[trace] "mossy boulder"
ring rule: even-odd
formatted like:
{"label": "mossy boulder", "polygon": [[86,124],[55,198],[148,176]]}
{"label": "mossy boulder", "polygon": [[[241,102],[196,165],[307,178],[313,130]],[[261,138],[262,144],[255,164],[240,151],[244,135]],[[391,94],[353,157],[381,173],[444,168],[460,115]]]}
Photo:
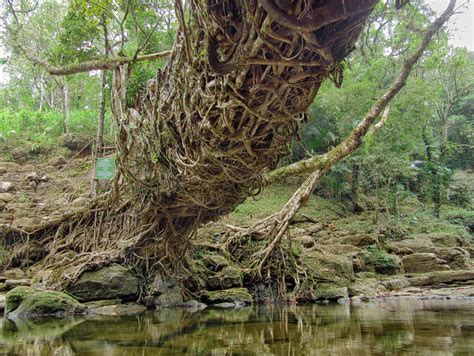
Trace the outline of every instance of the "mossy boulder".
{"label": "mossy boulder", "polygon": [[72,297],[64,293],[53,291],[49,291],[41,290],[29,287],[17,287],[6,294],[5,302],[5,315],[9,318],[23,317],[24,318],[36,318],[46,316],[64,317],[85,313],[86,307]]}
{"label": "mossy boulder", "polygon": [[313,300],[328,300],[335,301],[341,298],[349,298],[348,287],[341,287],[330,285],[323,284],[317,287],[313,292]]}
{"label": "mossy boulder", "polygon": [[212,304],[227,303],[234,303],[235,305],[244,304],[250,304],[253,299],[247,288],[233,288],[229,289],[216,291],[206,291],[203,296],[207,300]]}
{"label": "mossy boulder", "polygon": [[204,261],[207,267],[212,270],[215,271],[219,271],[226,267],[230,265],[230,263],[224,256],[216,254],[210,254],[205,256]]}
{"label": "mossy boulder", "polygon": [[81,301],[86,301],[121,298],[122,299],[131,299],[137,295],[139,288],[139,280],[130,270],[123,266],[116,264],[111,265],[95,271],[84,273],[77,281],[68,288],[69,293]]}
{"label": "mossy boulder", "polygon": [[221,271],[214,274],[208,277],[207,283],[207,287],[212,290],[217,289],[227,289],[233,287],[241,287],[243,278],[241,270],[235,266],[226,266]]}

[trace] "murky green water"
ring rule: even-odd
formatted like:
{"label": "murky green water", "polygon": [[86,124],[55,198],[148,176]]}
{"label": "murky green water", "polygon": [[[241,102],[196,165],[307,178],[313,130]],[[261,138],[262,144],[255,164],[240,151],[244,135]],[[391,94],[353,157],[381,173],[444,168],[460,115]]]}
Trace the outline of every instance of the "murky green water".
{"label": "murky green water", "polygon": [[0,327],[0,354],[63,355],[167,355],[177,354],[208,355],[381,355],[387,354],[474,355],[474,303],[466,301],[397,301],[356,305],[268,306],[260,306],[235,310],[223,310],[209,309],[194,313],[181,310],[168,310],[157,312],[149,312],[137,317],[98,317],[60,321],[56,320],[12,322],[6,320]]}

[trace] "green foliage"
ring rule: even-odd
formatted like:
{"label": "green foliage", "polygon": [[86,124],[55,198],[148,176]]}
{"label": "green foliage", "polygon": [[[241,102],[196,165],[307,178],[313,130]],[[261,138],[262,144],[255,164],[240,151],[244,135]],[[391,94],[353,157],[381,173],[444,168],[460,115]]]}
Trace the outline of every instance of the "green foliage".
{"label": "green foliage", "polygon": [[[11,140],[20,143],[31,151],[43,146],[49,147],[57,145],[58,139],[63,133],[63,129],[62,125],[63,119],[62,114],[57,112],[41,112],[24,109],[17,112],[6,110],[0,111],[0,137],[7,142]],[[96,133],[98,115],[95,111],[81,110],[73,110],[70,114],[68,122],[70,133],[92,136]],[[109,116],[106,121],[106,133],[109,132],[111,121]]]}
{"label": "green foliage", "polygon": [[373,264],[376,273],[391,275],[396,273],[398,269],[398,264],[395,256],[390,255],[384,250],[375,245],[367,246],[367,250],[369,254],[371,263]]}

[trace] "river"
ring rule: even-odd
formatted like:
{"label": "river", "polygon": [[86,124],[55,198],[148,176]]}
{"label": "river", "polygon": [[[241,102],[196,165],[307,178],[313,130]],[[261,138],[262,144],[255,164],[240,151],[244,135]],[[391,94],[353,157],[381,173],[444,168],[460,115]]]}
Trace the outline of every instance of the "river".
{"label": "river", "polygon": [[62,320],[49,319],[32,321],[3,321],[0,326],[0,354],[19,355],[169,355],[177,354],[206,355],[398,355],[474,355],[474,301],[470,299],[462,301],[401,299],[379,302],[299,306],[289,305],[265,305],[235,309],[207,309],[194,313],[179,308],[145,313],[138,316],[118,317],[93,316]]}

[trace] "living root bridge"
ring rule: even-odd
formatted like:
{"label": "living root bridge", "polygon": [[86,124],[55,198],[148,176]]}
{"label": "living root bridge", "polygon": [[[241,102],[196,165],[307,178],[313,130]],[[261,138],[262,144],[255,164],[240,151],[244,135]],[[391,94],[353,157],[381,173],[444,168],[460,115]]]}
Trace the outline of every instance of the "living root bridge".
{"label": "living root bridge", "polygon": [[263,183],[262,173],[275,168],[280,157],[287,154],[287,145],[305,118],[305,111],[313,101],[323,80],[330,76],[337,85],[342,81],[342,69],[340,63],[353,48],[364,23],[376,4],[376,0],[239,1],[229,0],[190,0],[186,10],[176,1],[180,27],[168,64],[147,85],[147,89],[138,100],[135,109],[125,106],[126,84],[131,64],[116,65],[113,70],[112,110],[118,128],[117,139],[119,172],[114,192],[94,209],[62,223],[59,229],[46,237],[48,253],[40,268],[53,267],[57,272],[49,283],[55,288],[77,277],[83,270],[115,260],[131,264],[138,263],[151,269],[164,263],[178,264],[198,226],[230,212],[247,197],[258,192]]}

